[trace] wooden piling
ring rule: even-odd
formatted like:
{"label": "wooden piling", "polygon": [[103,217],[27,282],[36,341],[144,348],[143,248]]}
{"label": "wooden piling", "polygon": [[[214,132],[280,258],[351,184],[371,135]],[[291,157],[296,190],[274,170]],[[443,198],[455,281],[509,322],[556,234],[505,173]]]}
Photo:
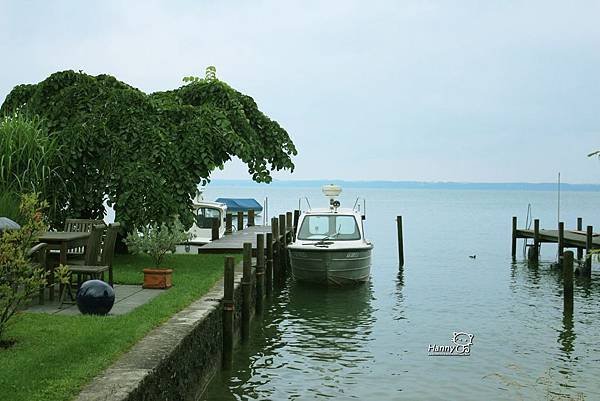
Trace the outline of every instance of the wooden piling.
{"label": "wooden piling", "polygon": [[212,239],[213,241],[219,239],[219,235],[220,221],[217,219],[213,219],[212,222],[211,241]]}
{"label": "wooden piling", "polygon": [[564,222],[559,222],[558,225],[558,260],[559,266],[562,262],[562,258],[564,253]]}
{"label": "wooden piling", "polygon": [[[581,261],[583,257],[583,248],[581,247],[577,247],[577,259]],[[577,219],[577,228],[576,226],[577,231],[582,231],[582,219],[583,218],[579,217]]]}
{"label": "wooden piling", "polygon": [[280,280],[281,274],[281,266],[279,246],[280,237],[279,230],[279,221],[277,217],[273,217],[271,220],[273,246],[273,277],[275,281]]}
{"label": "wooden piling", "polygon": [[248,212],[248,221],[247,223],[248,227],[254,226],[255,224],[255,212],[253,209],[249,209]]}
{"label": "wooden piling", "polygon": [[224,265],[224,285],[223,308],[223,368],[228,369],[232,367],[233,351],[234,307],[234,257],[226,257]]}
{"label": "wooden piling", "polygon": [[265,268],[265,238],[264,234],[257,234],[256,239],[257,243],[256,252],[256,309],[258,313],[262,313],[264,296],[265,294],[265,282],[264,278]]}
{"label": "wooden piling", "polygon": [[539,227],[539,219],[534,219],[534,237],[533,246],[530,250],[529,259],[530,261],[537,262],[539,261],[540,246]]}
{"label": "wooden piling", "polygon": [[231,213],[227,213],[226,216],[226,222],[225,231],[225,235],[229,235],[232,234],[233,231],[232,226],[232,215]]}
{"label": "wooden piling", "polygon": [[587,226],[586,235],[586,253],[585,266],[585,270],[584,274],[588,276],[589,277],[591,277],[591,273],[592,257],[591,253],[592,248],[593,230],[593,226],[589,225]]}
{"label": "wooden piling", "polygon": [[266,288],[266,294],[269,298],[272,294],[273,280],[273,233],[266,233],[266,255],[267,259],[266,266],[266,272],[265,276],[266,282],[265,284]]}
{"label": "wooden piling", "polygon": [[239,211],[237,214],[237,230],[240,231],[244,229],[244,215],[242,211]]}
{"label": "wooden piling", "polygon": [[241,323],[242,340],[246,340],[249,338],[250,324],[251,292],[251,284],[252,243],[243,243],[243,268],[242,291],[242,325]]}
{"label": "wooden piling", "polygon": [[511,254],[513,259],[516,259],[517,236],[517,217],[513,215],[512,220],[512,243]]}
{"label": "wooden piling", "polygon": [[280,240],[278,244],[279,246],[278,252],[280,257],[280,270],[283,276],[285,275],[287,270],[286,239],[286,214],[279,214],[279,230]]}
{"label": "wooden piling", "polygon": [[566,298],[573,298],[573,251],[565,251],[563,255],[562,267],[563,269],[563,296]]}
{"label": "wooden piling", "polygon": [[292,242],[293,240],[294,231],[293,220],[293,213],[291,212],[286,212],[286,227],[289,232],[287,235],[287,239],[286,243],[288,244]]}
{"label": "wooden piling", "polygon": [[404,258],[403,237],[403,229],[402,216],[397,216],[397,232],[398,246],[399,268],[402,269],[404,265]]}
{"label": "wooden piling", "polygon": [[296,239],[296,237],[295,237],[298,227],[299,220],[301,212],[301,211],[297,209],[295,210],[294,211],[293,225],[294,231],[294,242]]}

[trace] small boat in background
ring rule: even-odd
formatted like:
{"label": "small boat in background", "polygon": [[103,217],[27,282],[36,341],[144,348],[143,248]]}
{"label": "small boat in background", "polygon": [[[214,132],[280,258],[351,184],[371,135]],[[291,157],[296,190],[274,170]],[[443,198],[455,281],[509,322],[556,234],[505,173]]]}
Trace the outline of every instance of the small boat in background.
{"label": "small boat in background", "polygon": [[188,241],[181,243],[176,246],[176,253],[185,253],[198,254],[198,248],[210,242],[213,237],[213,225],[218,223],[218,237],[221,238],[225,233],[225,218],[228,211],[226,204],[219,202],[205,201],[202,195],[202,191],[198,191],[195,198],[191,201],[195,219],[194,223],[188,231],[190,238]]}
{"label": "small boat in background", "polygon": [[329,208],[309,210],[302,213],[299,219],[295,240],[288,247],[293,277],[299,281],[338,285],[353,284],[367,281],[370,275],[372,243],[365,239],[363,221],[365,217],[360,211],[355,208],[340,208],[340,202],[335,199],[341,192],[341,187],[334,185],[325,185],[322,189],[325,195],[331,199]]}
{"label": "small boat in background", "polygon": [[263,208],[258,201],[252,198],[217,198],[215,202],[221,203],[227,206],[228,213],[236,214],[240,211],[247,215],[249,210],[254,210],[256,217],[262,212]]}

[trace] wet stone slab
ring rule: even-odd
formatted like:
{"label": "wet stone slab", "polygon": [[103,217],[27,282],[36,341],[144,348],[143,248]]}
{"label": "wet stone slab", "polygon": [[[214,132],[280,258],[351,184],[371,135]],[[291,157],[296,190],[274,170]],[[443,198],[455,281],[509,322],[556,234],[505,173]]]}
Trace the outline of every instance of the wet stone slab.
{"label": "wet stone slab", "polygon": [[[143,289],[141,285],[114,285],[115,295],[115,304],[108,315],[120,315],[125,314],[142,305],[148,302],[166,290],[147,289]],[[64,315],[79,315],[80,313],[75,304],[64,303],[61,309],[59,300],[52,301],[46,300],[44,305],[33,304],[25,311],[35,313],[42,313]]]}

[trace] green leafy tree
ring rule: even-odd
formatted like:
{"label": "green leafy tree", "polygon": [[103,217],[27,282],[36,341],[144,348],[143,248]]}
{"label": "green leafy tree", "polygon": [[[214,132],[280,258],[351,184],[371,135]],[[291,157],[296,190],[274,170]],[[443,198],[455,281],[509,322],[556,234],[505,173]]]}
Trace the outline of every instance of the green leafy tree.
{"label": "green leafy tree", "polygon": [[42,208],[46,206],[38,202],[37,195],[24,195],[22,199],[20,212],[25,222],[19,230],[8,231],[0,234],[0,338],[1,340],[8,323],[22,304],[28,300],[45,282],[44,268],[32,262],[27,253],[36,242],[40,232],[45,231],[47,227],[43,220]]}
{"label": "green leafy tree", "polygon": [[175,90],[146,94],[108,75],[91,76],[81,72],[67,71],[54,73],[39,84],[16,86],[7,97],[0,111],[7,114],[20,110],[43,116],[52,137],[61,145],[63,160],[62,178],[67,189],[58,194],[63,207],[61,219],[68,213],[75,217],[103,218],[105,200],[115,209],[118,220],[130,228],[154,222],[168,222],[177,214],[186,228],[192,224],[191,200],[199,183],[205,184],[213,171],[235,156],[245,162],[253,179],[258,182],[271,182],[271,171],[285,169],[293,171],[294,165],[291,158],[297,151],[287,132],[277,123],[261,112],[252,98],[237,91],[216,78],[216,71],[211,66],[204,79],[188,77],[185,85]]}

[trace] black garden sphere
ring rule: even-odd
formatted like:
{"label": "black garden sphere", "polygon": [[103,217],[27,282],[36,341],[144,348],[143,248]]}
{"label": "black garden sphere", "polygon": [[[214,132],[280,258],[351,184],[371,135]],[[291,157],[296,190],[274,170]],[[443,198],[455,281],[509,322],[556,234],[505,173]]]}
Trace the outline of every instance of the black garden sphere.
{"label": "black garden sphere", "polygon": [[79,310],[83,314],[106,315],[112,309],[115,298],[115,294],[113,288],[106,283],[100,280],[90,280],[83,283],[79,289],[76,296],[77,304]]}

